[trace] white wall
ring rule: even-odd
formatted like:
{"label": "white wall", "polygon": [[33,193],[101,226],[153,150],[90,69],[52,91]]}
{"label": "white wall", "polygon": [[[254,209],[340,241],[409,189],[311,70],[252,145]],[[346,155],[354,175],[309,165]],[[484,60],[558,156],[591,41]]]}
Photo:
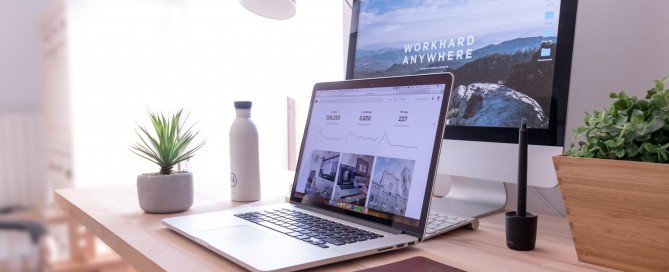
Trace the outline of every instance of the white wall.
{"label": "white wall", "polygon": [[[625,90],[629,94],[644,98],[647,90],[654,86],[653,80],[669,76],[669,51],[667,46],[669,42],[669,17],[666,12],[669,8],[669,1],[661,0],[630,1],[624,0],[582,0],[579,2],[573,59],[567,125],[570,130],[582,124],[585,111],[599,110],[613,102],[608,97],[609,92]],[[566,139],[571,140],[573,133],[568,131]]]}
{"label": "white wall", "polygon": [[0,112],[14,111],[39,111],[41,107],[41,89],[42,85],[41,78],[39,37],[37,23],[40,14],[52,0],[0,0]]}
{"label": "white wall", "polygon": [[39,16],[52,0],[0,0],[0,189],[0,207],[20,206],[25,207],[32,207],[44,204],[47,196],[47,192],[44,180],[42,142],[41,94],[42,82],[40,60],[40,42],[37,24]]}

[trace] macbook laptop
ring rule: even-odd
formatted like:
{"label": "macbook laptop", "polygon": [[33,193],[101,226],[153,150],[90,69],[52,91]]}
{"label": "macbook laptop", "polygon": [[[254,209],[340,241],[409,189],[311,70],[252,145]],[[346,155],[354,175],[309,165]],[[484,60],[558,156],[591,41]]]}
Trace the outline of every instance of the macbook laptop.
{"label": "macbook laptop", "polygon": [[254,207],[242,207],[216,212],[162,219],[164,225],[250,270],[257,271],[283,271],[303,269],[344,260],[413,246],[424,238],[444,128],[449,95],[454,77],[449,73],[436,74],[317,83],[314,88],[289,203]]}

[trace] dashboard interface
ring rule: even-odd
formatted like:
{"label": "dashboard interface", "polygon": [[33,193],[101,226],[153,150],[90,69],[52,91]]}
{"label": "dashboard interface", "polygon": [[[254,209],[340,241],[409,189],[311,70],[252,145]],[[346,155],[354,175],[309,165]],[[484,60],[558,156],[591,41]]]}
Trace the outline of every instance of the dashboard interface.
{"label": "dashboard interface", "polygon": [[334,208],[347,211],[377,222],[397,222],[416,227],[421,217],[427,189],[431,163],[435,155],[434,148],[442,135],[439,123],[442,107],[446,106],[445,92],[446,84],[419,85],[315,91],[307,124],[297,176],[294,195],[304,204]]}

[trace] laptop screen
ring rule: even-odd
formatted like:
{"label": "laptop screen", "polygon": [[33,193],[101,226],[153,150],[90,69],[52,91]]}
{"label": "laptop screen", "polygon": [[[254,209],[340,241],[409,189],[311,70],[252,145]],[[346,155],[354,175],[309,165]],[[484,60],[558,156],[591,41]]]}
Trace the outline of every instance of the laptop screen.
{"label": "laptop screen", "polygon": [[444,118],[452,80],[451,74],[430,75],[320,83],[315,85],[304,136],[291,201],[335,211],[385,225],[422,233],[429,204],[443,130]]}

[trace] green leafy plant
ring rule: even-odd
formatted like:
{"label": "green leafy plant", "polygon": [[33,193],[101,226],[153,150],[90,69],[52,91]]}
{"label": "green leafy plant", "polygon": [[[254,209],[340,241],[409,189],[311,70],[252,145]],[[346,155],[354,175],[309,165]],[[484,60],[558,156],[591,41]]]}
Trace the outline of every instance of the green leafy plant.
{"label": "green leafy plant", "polygon": [[131,147],[131,151],[139,156],[159,165],[161,175],[167,175],[172,174],[174,166],[180,162],[187,160],[193,157],[196,151],[200,149],[205,144],[206,140],[188,151],[188,146],[199,132],[192,132],[193,125],[184,131],[183,126],[188,119],[187,115],[182,121],[182,108],[177,113],[168,118],[161,114],[148,112],[155,131],[155,136],[150,133],[145,127],[138,125],[139,129],[142,133],[135,130],[141,141]]}
{"label": "green leafy plant", "polygon": [[669,163],[669,89],[665,89],[666,77],[661,80],[655,80],[655,87],[648,91],[645,99],[640,100],[633,96],[626,95],[624,91],[611,93],[610,97],[615,100],[611,106],[601,111],[594,111],[585,115],[585,125],[574,129],[574,141],[580,136],[585,136],[585,141],[573,145],[566,155],[578,157],[600,158],[652,162]]}

